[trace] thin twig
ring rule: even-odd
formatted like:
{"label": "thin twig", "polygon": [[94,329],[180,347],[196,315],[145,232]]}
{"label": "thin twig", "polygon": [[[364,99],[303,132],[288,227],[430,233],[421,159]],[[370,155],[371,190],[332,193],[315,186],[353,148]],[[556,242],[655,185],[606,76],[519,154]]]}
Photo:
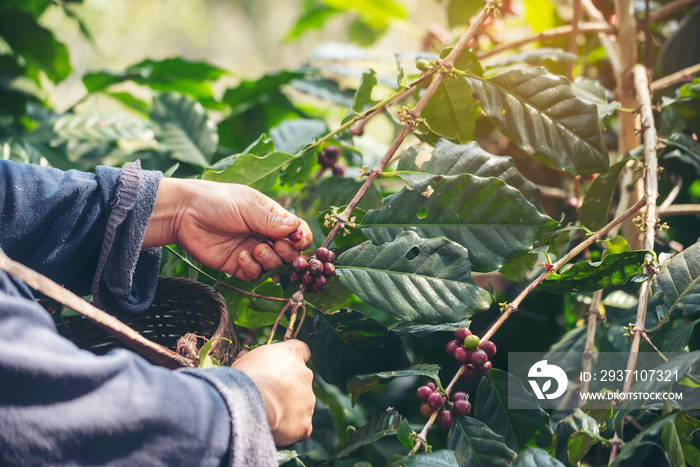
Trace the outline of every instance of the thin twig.
{"label": "thin twig", "polygon": [[[602,297],[603,289],[595,291],[587,311],[587,320],[586,341],[583,354],[582,372],[590,374],[592,370],[593,354],[597,324],[601,317],[599,310]],[[590,390],[590,380],[583,379],[581,383],[580,393],[588,393]],[[580,404],[584,403],[583,397]]]}
{"label": "thin twig", "polygon": [[[658,163],[656,155],[656,148],[658,141],[653,114],[646,67],[637,64],[633,69],[635,90],[640,107],[641,122],[644,133],[644,151],[646,168],[645,183],[646,212],[644,219],[645,234],[644,239],[644,249],[653,250],[657,220],[655,211],[658,194]],[[633,374],[636,367],[637,355],[641,338],[645,328],[647,306],[651,277],[640,286],[639,298],[636,321],[632,330],[633,334],[627,366],[627,375]],[[626,379],[623,388],[624,393],[629,392],[633,382],[631,377]],[[651,262],[652,258],[649,254],[646,261]]]}
{"label": "thin twig", "polygon": [[696,75],[700,74],[700,64],[696,64],[659,79],[651,83],[650,90],[653,93],[682,82],[692,81]]}
{"label": "thin twig", "polygon": [[[569,47],[569,51],[572,55],[577,56],[578,48],[578,43],[579,23],[581,16],[581,0],[573,0],[573,16],[571,22],[572,30],[570,36]],[[573,81],[573,72],[575,61],[571,61],[567,66],[567,77],[569,81]]]}
{"label": "thin twig", "polygon": [[664,201],[661,203],[657,209],[657,212],[661,213],[663,211],[669,208],[680,192],[683,182],[682,176],[671,175],[671,179],[674,183],[674,185]]}
{"label": "thin twig", "polygon": [[[565,25],[549,29],[541,32],[541,33],[514,41],[497,45],[488,50],[482,51],[477,53],[477,57],[481,60],[505,51],[514,49],[533,42],[542,42],[571,35],[574,28],[572,25]],[[579,34],[605,34],[614,35],[616,31],[615,27],[610,25],[606,22],[590,22],[580,24],[577,29]]]}
{"label": "thin twig", "polygon": [[644,4],[645,8],[644,18],[642,19],[642,23],[644,34],[644,64],[647,70],[651,70],[651,54],[652,36],[651,31],[650,10],[650,0],[645,0]]}
{"label": "thin twig", "polygon": [[657,209],[658,214],[666,217],[670,216],[691,215],[700,215],[700,204],[678,204],[669,206],[663,209]]}
{"label": "thin twig", "polygon": [[674,2],[669,4],[668,4],[652,13],[650,16],[650,22],[657,22],[664,17],[670,14],[679,9],[691,4],[698,2],[698,0],[678,0]]}
{"label": "thin twig", "polygon": [[645,201],[641,199],[621,215],[593,234],[552,265],[551,268],[543,273],[531,283],[511,302],[507,304],[506,309],[483,336],[481,340],[488,340],[507,319],[511,314],[515,312],[522,301],[539,285],[545,280],[547,276],[556,271],[592,244],[600,239],[616,226],[633,215],[643,206]]}
{"label": "thin twig", "polygon": [[24,282],[32,288],[76,311],[143,356],[155,364],[171,369],[194,366],[195,362],[191,361],[183,356],[149,340],[113,316],[97,308],[91,304],[55,282],[30,268],[11,259],[0,250],[0,269]]}

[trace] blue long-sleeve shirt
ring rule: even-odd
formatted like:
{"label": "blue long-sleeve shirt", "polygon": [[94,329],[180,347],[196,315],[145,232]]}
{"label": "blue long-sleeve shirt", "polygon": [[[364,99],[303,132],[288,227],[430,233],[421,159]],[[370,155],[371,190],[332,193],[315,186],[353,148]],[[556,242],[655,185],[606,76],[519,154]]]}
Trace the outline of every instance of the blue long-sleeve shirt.
{"label": "blue long-sleeve shirt", "polygon": [[[57,334],[52,318],[35,300],[26,285],[0,270],[0,465],[276,465],[275,450],[260,393],[248,377],[232,368],[169,371],[153,365],[128,350],[117,350],[101,357],[82,350]],[[161,250],[140,248],[156,195],[160,173],[141,171],[137,163],[128,164],[121,170],[99,166],[95,174],[50,169],[0,160],[0,248],[11,258],[37,270],[81,295],[91,294],[101,306],[115,313],[138,313],[148,306],[154,294]]]}

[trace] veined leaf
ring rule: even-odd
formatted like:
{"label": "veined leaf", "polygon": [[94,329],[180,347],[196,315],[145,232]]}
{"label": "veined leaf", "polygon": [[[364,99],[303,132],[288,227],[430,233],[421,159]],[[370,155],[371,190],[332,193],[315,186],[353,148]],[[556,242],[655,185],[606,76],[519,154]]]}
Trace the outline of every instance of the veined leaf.
{"label": "veined leaf", "polygon": [[575,408],[572,413],[559,422],[557,429],[556,454],[557,459],[566,465],[577,465],[594,444],[600,439],[598,424],[596,420],[582,411],[581,409]]}
{"label": "veined leaf", "polygon": [[305,323],[299,335],[300,339],[309,345],[314,365],[325,381],[331,384],[344,385],[347,379],[355,375],[402,369],[411,366],[407,356],[401,339],[374,319],[364,317],[362,313],[352,310],[341,310],[334,313],[316,312],[312,323]]}
{"label": "veined leaf", "polygon": [[261,158],[252,154],[243,154],[236,156],[232,163],[222,170],[218,171],[214,170],[208,170],[202,176],[203,179],[219,182],[228,183],[236,183],[249,186],[260,191],[264,191],[269,189],[275,185],[279,177],[280,172],[287,164],[299,156],[278,152],[274,152]]}
{"label": "veined leaf", "polygon": [[[690,322],[686,322],[680,318],[676,320],[672,320],[664,324],[658,331],[649,334],[654,345],[663,353],[672,352],[682,352],[684,348],[688,345],[690,337],[696,325],[700,323],[700,319]],[[641,343],[651,350],[645,342]]]}
{"label": "veined leaf", "polygon": [[676,431],[680,439],[684,457],[687,462],[691,465],[700,465],[700,446],[697,439],[700,438],[700,420],[692,417],[685,413],[679,412],[675,420]]}
{"label": "veined leaf", "polygon": [[[693,351],[695,352],[683,353],[672,357],[669,361],[657,366],[654,370],[660,372],[656,374],[668,374],[667,371],[674,375],[673,380],[668,380],[659,381],[653,377],[649,380],[641,380],[634,384],[629,392],[638,393],[647,393],[663,391],[673,386],[677,377],[679,382],[683,378],[688,374],[689,370],[700,363],[700,351]],[[693,405],[692,399],[697,402],[697,394],[690,393],[691,402],[685,401],[686,404]],[[622,406],[623,409],[633,403],[639,407],[639,402],[635,401],[629,401]]]}
{"label": "veined leaf", "polygon": [[472,141],[462,145],[458,145],[444,139],[440,139],[432,153],[422,147],[412,146],[402,154],[397,167],[398,172],[411,172],[399,175],[409,183],[419,183],[428,180],[433,175],[455,175],[465,173],[471,174],[481,177],[492,177],[500,179],[521,192],[525,198],[541,212],[545,212],[541,204],[539,188],[521,175],[510,157],[493,155],[481,148],[477,143]]}
{"label": "veined leaf", "polygon": [[678,159],[691,165],[695,168],[696,171],[700,172],[700,144],[691,137],[683,133],[675,133],[668,138],[662,138],[661,142],[665,143],[667,146],[675,148],[675,150],[669,151],[665,151],[661,159]]}
{"label": "veined leaf", "polygon": [[542,68],[511,70],[489,80],[474,76],[465,77],[475,94],[476,101],[497,127],[516,144],[531,156],[554,168],[571,174],[588,176],[597,173],[606,173],[609,169],[608,153],[604,144],[596,107],[577,98],[571,89],[570,83],[563,77],[550,74]]}
{"label": "veined leaf", "polygon": [[339,458],[347,455],[361,447],[374,442],[384,437],[389,436],[396,435],[402,419],[401,415],[397,412],[393,410],[378,413],[363,426],[357,430],[353,436],[348,441],[346,447],[337,454],[334,458]]}
{"label": "veined leaf", "polygon": [[609,466],[614,467],[618,467],[621,465],[627,465],[624,461],[636,457],[641,461],[643,456],[636,456],[638,450],[646,448],[652,443],[662,449],[660,445],[656,444],[659,435],[664,425],[669,423],[673,423],[676,416],[675,411],[654,422],[646,427],[634,438],[623,445],[618,455]]}
{"label": "veined leaf", "polygon": [[688,316],[700,310],[700,241],[678,254],[660,266],[659,271],[652,284],[655,291],[661,291],[664,295],[663,310],[666,315],[678,308],[682,308],[684,315]]}
{"label": "veined leaf", "polygon": [[489,293],[473,283],[467,250],[445,238],[425,240],[413,232],[404,232],[392,242],[381,246],[366,242],[342,254],[337,260],[336,271],[343,285],[367,302],[403,320],[430,324],[460,321],[488,308],[491,300]]}
{"label": "veined leaf", "polygon": [[376,243],[382,243],[390,241],[403,231],[414,231],[427,238],[445,237],[467,248],[470,260],[475,271],[485,272],[500,268],[508,258],[530,250],[533,244],[541,235],[555,226],[556,222],[536,209],[518,190],[495,178],[483,178],[468,174],[450,176],[434,176],[428,181],[405,188],[384,200],[382,210],[368,210],[360,226],[368,237]]}
{"label": "veined leaf", "polygon": [[159,125],[159,129],[155,135],[163,150],[169,151],[174,159],[184,162],[205,167],[209,165],[218,144],[218,135],[216,126],[208,117],[201,105],[184,96],[173,93],[159,95],[154,98],[153,107],[151,113],[151,119]]}
{"label": "veined leaf", "polygon": [[453,425],[450,429],[447,440],[447,448],[454,451],[457,465],[466,467],[475,466],[507,467],[511,465],[516,455],[505,443],[502,436],[494,432],[484,423],[472,417],[456,417]]}
{"label": "veined leaf", "polygon": [[609,173],[598,176],[591,184],[578,211],[578,216],[581,224],[593,230],[598,230],[607,224],[613,195],[617,186],[617,182],[621,172],[624,168],[628,161],[623,160],[610,167]]}
{"label": "veined leaf", "polygon": [[425,376],[439,382],[439,378],[438,373],[440,369],[439,365],[429,364],[418,364],[404,370],[385,371],[354,376],[347,381],[347,390],[351,393],[353,404],[356,402],[360,395],[370,390],[379,383],[388,382],[397,377],[414,376]]}
{"label": "veined leaf", "polygon": [[392,462],[387,465],[390,467],[454,467],[457,463],[454,452],[448,449],[443,449],[435,452],[414,455],[390,461]]}
{"label": "veined leaf", "polygon": [[546,451],[542,449],[532,447],[528,447],[519,453],[513,464],[513,467],[565,467],[560,461],[553,457]]}
{"label": "veined leaf", "polygon": [[[534,395],[527,392],[517,378],[501,370],[493,369],[488,376],[481,378],[474,403],[474,417],[485,423],[494,431],[502,436],[508,446],[516,452],[534,438],[538,446],[549,446],[553,433],[550,423],[549,414],[540,408]],[[530,410],[508,410],[509,398],[521,400],[517,405],[536,407]],[[512,378],[518,382],[509,383],[509,378]]]}
{"label": "veined leaf", "polygon": [[584,261],[575,264],[561,273],[550,274],[537,289],[553,293],[570,293],[571,291],[588,292],[604,288],[625,284],[636,275],[642,273],[646,255],[650,253],[647,249],[615,253],[606,255],[602,262],[594,263]]}

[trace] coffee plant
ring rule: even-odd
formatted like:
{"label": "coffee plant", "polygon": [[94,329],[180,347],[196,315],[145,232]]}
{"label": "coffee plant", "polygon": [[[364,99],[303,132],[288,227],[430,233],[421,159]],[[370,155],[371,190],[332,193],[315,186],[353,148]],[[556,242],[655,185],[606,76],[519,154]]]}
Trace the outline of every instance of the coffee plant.
{"label": "coffee plant", "polygon": [[[697,390],[700,384],[700,241],[700,51],[700,6],[691,0],[541,2],[537,0],[435,1],[435,8],[445,8],[449,24],[426,31],[423,50],[396,52],[394,61],[363,50],[395,22],[406,22],[407,11],[400,1],[306,1],[289,38],[296,38],[335,15],[350,18],[350,38],[359,44],[321,44],[303,68],[279,71],[229,87],[220,98],[211,85],[229,72],[206,63],[182,59],[146,60],[119,71],[93,71],[81,76],[88,96],[106,96],[122,105],[122,114],[72,110],[56,114],[40,89],[66,79],[72,71],[67,48],[37,21],[51,2],[12,1],[0,5],[0,142],[4,159],[89,171],[99,164],[119,165],[134,159],[167,175],[245,184],[278,200],[310,224],[315,240],[311,250],[249,284],[197,265],[178,246],[164,250],[162,274],[194,278],[217,287],[225,297],[241,340],[251,346],[297,337],[310,345],[318,402],[311,439],[280,451],[280,464],[525,466],[596,465],[700,466],[700,411],[661,404],[633,410],[611,402],[604,408],[543,409],[524,383],[509,378],[507,354],[512,352],[575,353],[578,357],[557,362],[569,375],[569,395],[609,389],[576,376],[590,371],[598,351],[625,354],[622,368],[634,374],[639,352],[659,353],[679,379],[660,390]],[[75,12],[80,0],[52,3],[88,31]],[[149,91],[150,99],[124,90],[127,82]],[[527,410],[509,408],[508,397],[527,404]],[[622,392],[640,390],[628,379]]]}

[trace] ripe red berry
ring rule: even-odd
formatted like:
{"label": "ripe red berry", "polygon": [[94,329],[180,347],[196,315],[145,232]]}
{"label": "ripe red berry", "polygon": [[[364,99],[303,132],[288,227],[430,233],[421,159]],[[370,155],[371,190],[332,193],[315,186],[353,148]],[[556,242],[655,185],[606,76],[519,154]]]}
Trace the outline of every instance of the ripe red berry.
{"label": "ripe red berry", "polygon": [[416,395],[418,399],[423,401],[427,401],[428,397],[434,391],[428,387],[424,385],[425,386],[420,386],[417,390]]}
{"label": "ripe red berry", "polygon": [[464,342],[464,346],[469,350],[474,350],[478,348],[480,344],[480,339],[478,336],[474,335],[470,335],[465,338]]}
{"label": "ripe red berry", "polygon": [[436,421],[437,425],[441,428],[448,428],[452,426],[453,420],[453,416],[451,411],[447,410],[441,410],[438,414]]}
{"label": "ripe red berry", "polygon": [[470,364],[466,366],[464,371],[461,376],[461,379],[468,382],[474,381],[478,373],[477,368],[473,365]]}
{"label": "ripe red berry", "polygon": [[328,262],[325,262],[323,268],[323,274],[326,276],[333,276],[335,273],[335,267],[332,263]]}
{"label": "ripe red berry", "polygon": [[480,375],[484,376],[488,375],[491,371],[492,367],[492,363],[489,361],[487,361],[477,367],[477,370]]}
{"label": "ripe red berry", "polygon": [[342,150],[342,148],[335,146],[328,146],[324,148],[323,153],[327,157],[332,160],[337,160],[338,157]]}
{"label": "ripe red berry", "polygon": [[433,410],[428,403],[421,404],[420,411],[420,412],[423,416],[427,418],[431,416],[433,412]]}
{"label": "ripe red berry", "polygon": [[345,170],[342,166],[336,165],[335,165],[332,170],[332,172],[334,176],[343,177],[345,174]]}
{"label": "ripe red berry", "polygon": [[319,294],[323,291],[323,287],[319,287],[316,283],[313,283],[311,286],[311,290],[315,293]]}
{"label": "ripe red berry", "polygon": [[314,285],[322,289],[327,285],[327,279],[325,276],[321,275],[321,276],[316,277],[314,281]]}
{"label": "ripe red berry", "polygon": [[437,386],[436,383],[432,381],[429,381],[425,383],[425,386],[429,387],[432,391],[436,391],[437,390]]}
{"label": "ripe red berry", "polygon": [[427,401],[430,406],[431,407],[436,410],[442,407],[444,403],[444,399],[443,395],[439,392],[437,391],[433,391],[428,397]]}
{"label": "ripe red berry", "polygon": [[452,408],[454,415],[463,417],[469,414],[471,410],[471,404],[466,400],[456,400],[454,403]]}
{"label": "ripe red berry", "polygon": [[493,357],[496,353],[496,348],[495,344],[491,341],[482,341],[479,346],[479,349],[483,350],[488,355],[489,359]]}
{"label": "ripe red berry", "polygon": [[487,361],[488,361],[488,355],[484,351],[480,349],[476,349],[470,353],[470,360],[469,358],[470,363],[476,366],[477,366],[481,365]]}
{"label": "ripe red berry", "polygon": [[297,285],[301,282],[301,278],[299,274],[297,272],[293,271],[292,271],[290,275],[290,280],[291,284],[296,285]]}
{"label": "ripe red berry", "polygon": [[466,337],[470,335],[471,335],[471,331],[465,327],[461,327],[454,332],[455,339],[461,344],[463,344]]}
{"label": "ripe red berry", "polygon": [[323,263],[317,259],[313,259],[308,262],[308,272],[314,276],[319,276],[322,274],[323,270]]}
{"label": "ripe red berry", "polygon": [[330,250],[326,248],[322,247],[321,247],[316,250],[315,254],[315,258],[321,261],[321,262],[325,263],[329,261],[329,256]]}
{"label": "ripe red berry", "polygon": [[309,285],[313,283],[314,281],[314,276],[311,275],[309,271],[307,271],[302,274],[301,279],[303,283]]}
{"label": "ripe red berry", "polygon": [[464,400],[468,400],[468,395],[464,392],[458,391],[460,392],[455,392],[452,396],[453,401]]}
{"label": "ripe red berry", "polygon": [[306,270],[307,266],[307,262],[305,258],[301,257],[297,257],[293,259],[291,264],[293,269],[298,273],[302,273]]}
{"label": "ripe red berry", "polygon": [[451,340],[453,341],[449,341],[446,345],[446,353],[451,356],[455,356],[455,351],[456,349],[461,347],[457,340]]}
{"label": "ripe red berry", "polygon": [[318,159],[318,161],[321,166],[325,168],[329,168],[334,166],[335,162],[329,158],[329,157],[324,154],[319,154]]}
{"label": "ripe red berry", "polygon": [[295,243],[303,239],[304,238],[304,234],[302,230],[298,229],[297,230],[288,235],[288,239]]}
{"label": "ripe red berry", "polygon": [[454,355],[457,361],[461,363],[467,363],[470,359],[470,354],[468,350],[463,347],[460,346],[455,349]]}

